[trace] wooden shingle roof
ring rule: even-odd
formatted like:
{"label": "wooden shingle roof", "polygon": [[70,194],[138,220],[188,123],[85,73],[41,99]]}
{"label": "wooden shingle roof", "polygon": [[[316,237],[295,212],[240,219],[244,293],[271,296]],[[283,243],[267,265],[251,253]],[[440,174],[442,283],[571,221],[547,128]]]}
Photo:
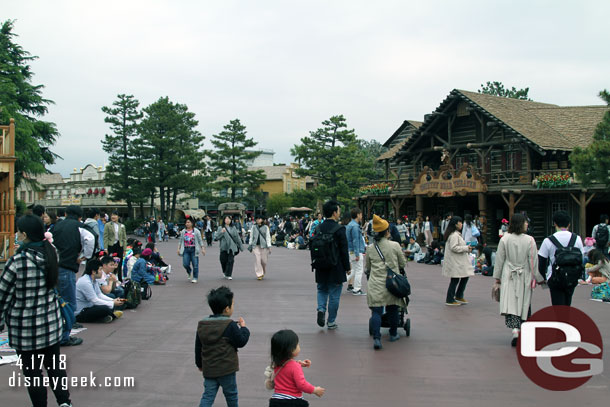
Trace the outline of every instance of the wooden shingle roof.
{"label": "wooden shingle roof", "polygon": [[[540,152],[547,150],[555,150],[570,151],[579,146],[584,147],[591,143],[594,131],[597,125],[603,118],[605,112],[609,110],[608,106],[586,106],[566,107],[545,103],[501,97],[462,90],[454,89],[438,107],[435,112],[443,112],[457,100],[465,102],[472,108],[483,113],[487,120],[496,122],[505,128],[512,130]],[[429,116],[412,136],[401,143],[401,147],[393,153],[393,158],[397,159],[401,151],[408,149],[413,142],[435,122],[435,114]]]}
{"label": "wooden shingle roof", "polygon": [[[391,145],[392,141],[394,141],[406,128],[410,127],[416,129],[418,129],[424,123],[419,121],[411,120],[405,120],[403,123],[394,133],[383,145],[387,147]],[[387,151],[379,156],[375,161],[381,161],[389,159],[393,157],[405,144],[409,140],[411,136],[407,136],[406,138],[397,143],[393,146]]]}

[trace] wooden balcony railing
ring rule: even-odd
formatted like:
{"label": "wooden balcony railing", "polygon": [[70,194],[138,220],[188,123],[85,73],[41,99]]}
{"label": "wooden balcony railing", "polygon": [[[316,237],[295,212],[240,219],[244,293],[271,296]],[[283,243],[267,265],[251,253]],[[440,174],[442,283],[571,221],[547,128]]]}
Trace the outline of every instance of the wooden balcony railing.
{"label": "wooden balcony railing", "polygon": [[15,231],[14,227],[15,219],[15,186],[14,182],[15,150],[15,126],[14,119],[10,119],[10,124],[7,126],[0,126],[0,262],[6,262],[10,256],[14,253],[14,237]]}

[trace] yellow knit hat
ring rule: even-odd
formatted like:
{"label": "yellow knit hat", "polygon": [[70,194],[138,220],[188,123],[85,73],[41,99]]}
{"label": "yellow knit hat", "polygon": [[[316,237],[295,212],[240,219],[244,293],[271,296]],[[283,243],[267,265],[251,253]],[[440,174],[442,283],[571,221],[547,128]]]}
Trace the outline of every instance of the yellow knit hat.
{"label": "yellow knit hat", "polygon": [[376,215],[373,215],[373,225],[372,227],[373,231],[377,233],[382,232],[388,229],[389,228],[389,224],[387,221]]}

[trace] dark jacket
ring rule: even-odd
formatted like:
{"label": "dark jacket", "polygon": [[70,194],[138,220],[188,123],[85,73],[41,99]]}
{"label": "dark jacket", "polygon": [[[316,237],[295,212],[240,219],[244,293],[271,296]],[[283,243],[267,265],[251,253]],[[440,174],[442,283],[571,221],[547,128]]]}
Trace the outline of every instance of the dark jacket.
{"label": "dark jacket", "polygon": [[70,217],[66,217],[65,219],[55,225],[53,232],[53,243],[57,249],[59,260],[59,267],[77,272],[79,268],[79,263],[77,263],[77,259],[82,249],[81,242],[81,238],[79,229],[82,225],[76,218]]}
{"label": "dark jacket", "polygon": [[220,315],[212,315],[198,322],[195,346],[195,362],[198,368],[202,369],[203,376],[207,378],[214,378],[231,374],[239,370],[239,363],[237,353],[237,349],[243,347],[247,344],[250,334],[249,330],[245,327],[239,327],[236,322],[227,317]]}
{"label": "dark jacket", "polygon": [[[346,230],[345,226],[341,226],[334,234],[334,237],[337,243],[339,254],[339,260],[335,269],[330,271],[315,271],[315,279],[316,283],[334,283],[339,284],[347,281],[346,274],[351,268],[349,260],[348,244],[346,234]],[[327,219],[317,227],[320,233],[326,233],[332,230],[334,226],[337,222],[332,219]]]}

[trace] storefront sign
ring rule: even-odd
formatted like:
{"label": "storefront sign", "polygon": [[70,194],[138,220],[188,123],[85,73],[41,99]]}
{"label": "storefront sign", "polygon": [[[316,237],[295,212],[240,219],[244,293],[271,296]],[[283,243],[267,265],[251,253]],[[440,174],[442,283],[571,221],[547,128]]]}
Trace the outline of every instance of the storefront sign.
{"label": "storefront sign", "polygon": [[[483,192],[487,192],[487,186],[482,178],[463,169],[456,175],[452,175],[452,179],[448,179],[446,170],[435,174],[424,169],[414,182],[413,191],[413,195],[425,195],[432,196],[436,195],[442,197],[451,197],[456,194],[463,195],[467,193]],[[426,179],[430,175],[430,180]],[[470,179],[468,176],[470,173]]]}

